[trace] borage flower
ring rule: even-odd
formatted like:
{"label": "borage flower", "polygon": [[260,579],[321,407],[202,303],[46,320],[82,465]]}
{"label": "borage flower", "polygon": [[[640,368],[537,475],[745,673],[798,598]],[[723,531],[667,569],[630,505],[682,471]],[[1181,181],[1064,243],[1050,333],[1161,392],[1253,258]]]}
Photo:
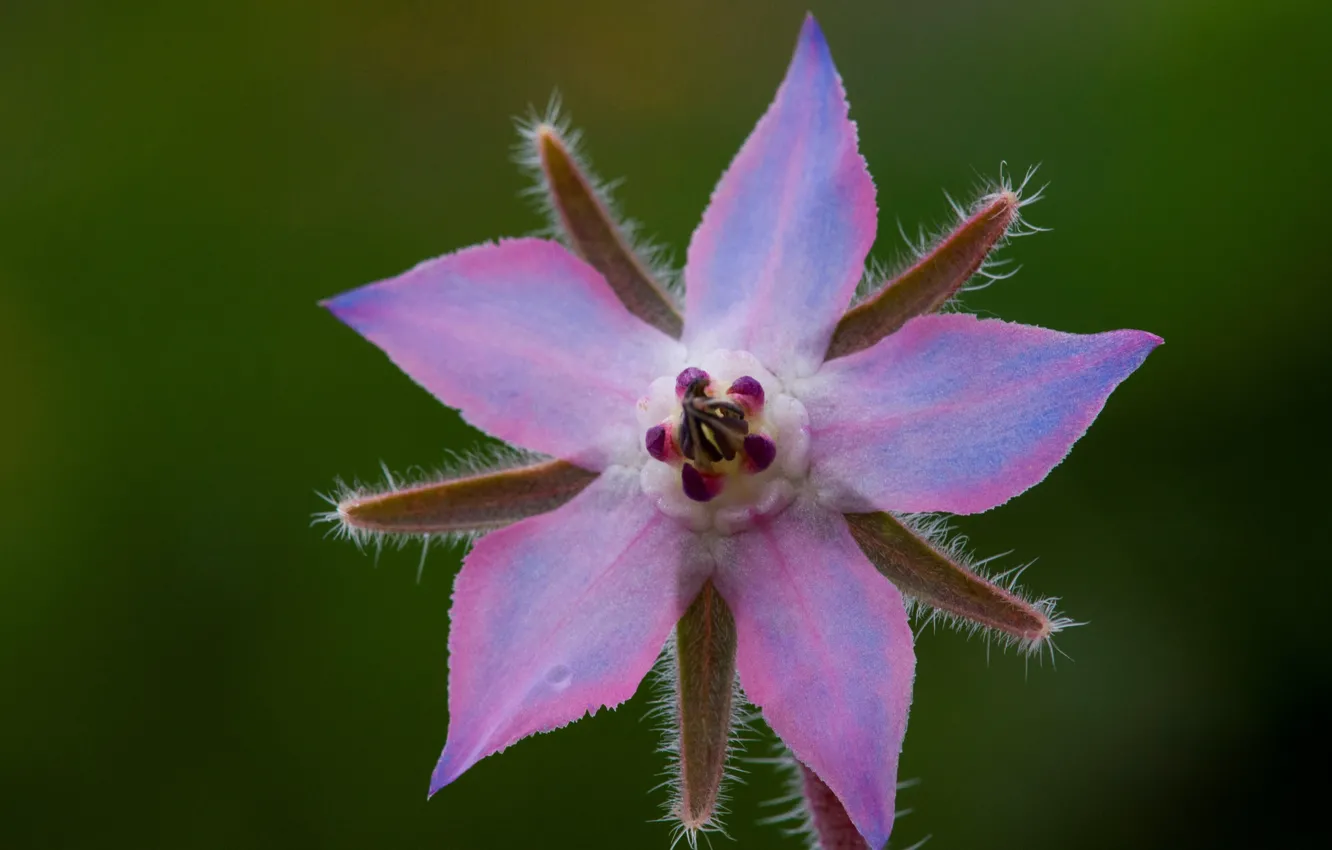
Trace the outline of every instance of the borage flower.
{"label": "borage flower", "polygon": [[871,848],[883,847],[892,826],[897,767],[914,677],[913,640],[902,595],[1035,646],[1059,627],[1049,610],[971,571],[902,513],[988,511],[1042,480],[1086,430],[1112,391],[1161,340],[1138,330],[1080,336],[937,310],[1019,223],[1020,194],[1007,186],[983,198],[952,234],[849,311],[876,229],[875,193],[823,34],[810,17],[776,98],[720,182],[687,251],[683,310],[633,250],[556,126],[541,123],[529,133],[559,226],[574,254],[556,242],[527,238],[475,246],[330,300],[328,309],[380,348],[411,377],[481,430],[548,458],[501,471],[352,496],[338,504],[337,518],[353,533],[483,533],[466,557],[454,589],[449,644],[449,731],[429,788],[434,794],[488,754],[632,697],[672,634],[680,781],[674,813],[691,832],[714,822],[733,724],[734,678],[798,761],[822,811],[850,821]]}

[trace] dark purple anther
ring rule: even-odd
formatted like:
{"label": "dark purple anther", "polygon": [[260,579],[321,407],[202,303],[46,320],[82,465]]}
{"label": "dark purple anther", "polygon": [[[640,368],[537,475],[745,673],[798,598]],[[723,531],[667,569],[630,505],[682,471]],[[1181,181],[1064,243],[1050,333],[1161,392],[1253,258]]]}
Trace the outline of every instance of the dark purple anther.
{"label": "dark purple anther", "polygon": [[706,381],[710,380],[710,376],[704,371],[696,367],[688,367],[678,375],[676,383],[676,392],[677,398],[683,398],[686,392],[691,385],[700,380]]}
{"label": "dark purple anther", "polygon": [[681,477],[683,490],[686,496],[692,500],[699,502],[707,502],[714,498],[718,491],[720,482],[710,481],[692,465],[687,463],[682,468]]}
{"label": "dark purple anther", "polygon": [[743,448],[750,463],[753,472],[761,472],[769,467],[775,458],[776,454],[776,447],[774,441],[768,437],[760,434],[751,434],[744,437]]}
{"label": "dark purple anther", "polygon": [[645,445],[648,452],[653,458],[659,461],[667,461],[669,444],[666,426],[658,424],[649,429],[646,433]]}
{"label": "dark purple anther", "polygon": [[762,405],[764,398],[764,391],[759,381],[751,376],[743,376],[736,379],[729,388],[727,394],[745,396],[747,401],[756,405]]}

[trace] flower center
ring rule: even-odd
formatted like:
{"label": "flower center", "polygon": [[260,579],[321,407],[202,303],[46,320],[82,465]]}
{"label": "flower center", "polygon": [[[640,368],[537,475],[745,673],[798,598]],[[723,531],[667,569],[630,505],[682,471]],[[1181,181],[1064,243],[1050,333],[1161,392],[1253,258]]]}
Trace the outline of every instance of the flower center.
{"label": "flower center", "polygon": [[782,391],[781,383],[747,352],[717,351],[675,376],[655,380],[639,404],[639,421],[645,429],[644,445],[650,458],[643,467],[641,481],[645,492],[656,499],[659,509],[698,531],[713,530],[727,534],[748,528],[757,518],[775,513],[789,504],[808,467],[808,421],[802,404]]}
{"label": "flower center", "polygon": [[[745,409],[729,397],[737,391],[735,384],[728,390],[726,397],[714,398],[709,395],[710,378],[700,370],[692,369],[683,374],[689,381],[682,395],[682,415],[676,428],[680,450],[684,457],[699,467],[707,468],[725,461],[734,461],[750,433]],[[735,383],[746,381],[758,383],[746,376]]]}

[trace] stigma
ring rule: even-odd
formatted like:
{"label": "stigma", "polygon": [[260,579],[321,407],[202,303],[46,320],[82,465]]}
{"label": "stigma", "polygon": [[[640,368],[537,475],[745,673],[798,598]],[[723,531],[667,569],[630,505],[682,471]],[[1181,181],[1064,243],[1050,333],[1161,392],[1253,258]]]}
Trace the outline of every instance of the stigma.
{"label": "stigma", "polygon": [[783,509],[791,500],[808,467],[808,420],[802,404],[784,392],[780,382],[748,352],[716,351],[674,376],[664,376],[653,383],[639,403],[639,422],[644,426],[643,447],[648,458],[641,472],[642,487],[662,511],[694,529],[733,533],[748,527],[757,519]]}

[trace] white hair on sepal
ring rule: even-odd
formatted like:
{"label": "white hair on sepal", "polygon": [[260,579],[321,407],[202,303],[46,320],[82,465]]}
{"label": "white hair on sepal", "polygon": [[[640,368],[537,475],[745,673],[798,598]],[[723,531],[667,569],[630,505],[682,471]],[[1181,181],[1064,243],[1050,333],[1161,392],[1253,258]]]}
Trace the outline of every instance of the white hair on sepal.
{"label": "white hair on sepal", "polygon": [[693,850],[697,848],[700,834],[711,844],[710,835],[714,833],[730,839],[723,821],[729,814],[730,787],[734,783],[743,783],[745,771],[739,764],[745,745],[753,741],[760,716],[757,709],[749,703],[739,684],[738,677],[733,678],[730,727],[723,776],[710,822],[699,828],[691,829],[680,820],[678,813],[682,804],[680,752],[680,723],[678,697],[678,671],[676,639],[674,632],[666,642],[651,672],[651,705],[643,719],[660,724],[661,740],[656,751],[667,756],[667,764],[661,773],[664,779],[651,789],[652,794],[664,788],[668,791],[663,814],[657,821],[672,824],[672,850],[683,841]]}
{"label": "white hair on sepal", "polygon": [[572,249],[572,244],[556,209],[541,161],[537,143],[538,133],[543,126],[553,128],[579,170],[589,183],[593,192],[601,202],[626,244],[652,276],[662,284],[678,309],[683,303],[683,278],[670,249],[644,234],[640,223],[624,215],[613,195],[623,178],[610,181],[599,179],[592,169],[584,147],[582,131],[574,128],[568,116],[563,110],[560,92],[554,91],[543,111],[531,105],[527,114],[514,119],[520,138],[513,148],[513,161],[533,182],[520,193],[532,202],[547,224],[533,235],[555,239]]}
{"label": "white hair on sepal", "polygon": [[1019,583],[1023,572],[1035,563],[1034,559],[999,572],[991,570],[991,564],[1012,552],[1004,552],[978,560],[970,550],[968,536],[956,532],[951,515],[939,513],[892,514],[905,527],[958,566],[1013,594],[1041,614],[1048,622],[1047,632],[1038,639],[1020,638],[933,606],[922,600],[904,594],[908,616],[917,621],[916,638],[927,627],[942,625],[971,637],[979,633],[984,635],[988,660],[991,643],[996,641],[1005,651],[1012,648],[1029,660],[1033,656],[1043,661],[1047,652],[1054,667],[1056,653],[1065,654],[1054,644],[1054,636],[1067,629],[1088,624],[1057,614],[1058,596],[1035,597]]}
{"label": "white hair on sepal", "polygon": [[1040,232],[1048,232],[1051,228],[1037,226],[1025,221],[1021,215],[1021,210],[1042,200],[1049,183],[1043,183],[1028,194],[1027,188],[1041,167],[1040,163],[1028,167],[1021,182],[1016,185],[1005,161],[1001,161],[997,181],[978,174],[979,183],[978,190],[981,194],[973,206],[973,210],[983,207],[1002,194],[1010,194],[1016,198],[1019,215],[1009,227],[1005,237],[1010,238],[1025,236]]}
{"label": "white hair on sepal", "polygon": [[916,247],[904,230],[900,220],[896,224],[911,255],[910,259],[899,259],[891,262],[872,256],[867,258],[864,269],[851,303],[848,308],[853,307],[877,294],[884,286],[901,272],[919,260],[920,256],[915,253]]}
{"label": "white hair on sepal", "polygon": [[996,281],[1012,278],[1022,266],[1010,266],[1012,260],[998,255],[1011,239],[1049,230],[1032,224],[1025,219],[1021,210],[1043,199],[1047,183],[1027,194],[1028,188],[1040,165],[1031,166],[1024,174],[1022,181],[1016,184],[1006,162],[1001,161],[997,180],[980,176],[970,204],[962,204],[948,190],[943,192],[952,214],[952,220],[945,226],[928,229],[923,225],[918,226],[914,235],[909,234],[899,218],[896,225],[906,250],[890,263],[871,257],[859,283],[853,305],[866,300],[877,294],[884,286],[926,256],[955,230],[958,225],[1006,194],[1015,198],[1016,213],[1005,232],[989,252],[977,270],[958,292],[941,307],[939,312],[955,312],[963,309],[960,300],[963,294],[984,289]]}
{"label": "white hair on sepal", "polygon": [[[773,765],[784,782],[786,793],[777,798],[759,803],[765,807],[780,807],[780,811],[757,821],[761,825],[775,825],[779,827],[783,835],[797,838],[803,841],[806,850],[823,850],[808,802],[805,795],[801,765],[790,750],[784,743],[778,741],[773,744],[773,755],[768,757],[758,757],[747,759],[749,763]],[[899,781],[895,790],[900,791],[920,784],[919,778]],[[917,850],[926,844],[932,836],[928,835],[903,850]],[[913,809],[898,809],[894,813],[894,822],[912,813]],[[883,850],[891,850],[893,845],[891,841]]]}
{"label": "white hair on sepal", "polygon": [[352,541],[361,551],[372,550],[377,561],[384,548],[402,549],[411,544],[422,544],[422,551],[417,573],[417,582],[421,578],[427,553],[431,547],[468,549],[478,538],[502,525],[487,526],[461,531],[420,533],[388,532],[359,527],[349,522],[340,507],[350,502],[414,487],[436,484],[468,477],[493,473],[550,460],[548,456],[503,444],[489,444],[461,452],[446,451],[446,460],[440,467],[430,470],[416,465],[397,475],[381,460],[381,478],[369,483],[354,478],[350,484],[341,478],[335,478],[332,489],[316,494],[333,508],[312,514],[311,525],[329,525],[326,536]]}
{"label": "white hair on sepal", "polygon": [[1039,169],[1039,164],[1030,166],[1025,173],[1021,182],[1015,186],[1012,175],[1008,171],[1006,161],[1001,161],[997,181],[979,175],[978,197],[972,206],[970,213],[959,213],[961,220],[990,204],[1004,195],[1009,195],[1016,200],[1016,213],[1004,234],[969,281],[950,302],[957,302],[963,293],[976,291],[986,288],[995,282],[1011,278],[1021,269],[1020,265],[1000,271],[1012,261],[1008,258],[997,257],[997,253],[1012,239],[1048,231],[1052,228],[1037,226],[1029,222],[1022,213],[1023,209],[1042,200],[1048,183],[1043,184],[1027,195],[1027,188]]}

